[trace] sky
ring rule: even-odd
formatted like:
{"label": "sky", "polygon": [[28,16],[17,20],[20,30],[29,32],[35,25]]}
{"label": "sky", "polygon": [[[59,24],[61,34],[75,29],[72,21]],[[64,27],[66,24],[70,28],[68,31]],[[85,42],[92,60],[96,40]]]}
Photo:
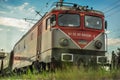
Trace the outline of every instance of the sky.
{"label": "sky", "polygon": [[[23,35],[35,24],[36,20],[38,20],[42,17],[38,15],[37,16],[35,11],[40,11],[40,14],[43,15],[50,10],[54,2],[56,2],[59,0],[0,0],[0,50],[2,50],[2,49],[6,52],[10,52],[13,48],[15,44],[22,36]],[[120,0],[64,0],[64,2],[68,2],[75,3],[80,4],[78,5],[93,7],[93,9],[103,11],[105,15],[105,20],[107,20],[108,24],[108,28],[107,28],[106,32],[108,36],[108,51],[110,54],[112,50],[116,51],[118,47],[120,48],[120,15]],[[35,19],[33,20],[26,20],[25,22],[25,18],[30,19]]]}

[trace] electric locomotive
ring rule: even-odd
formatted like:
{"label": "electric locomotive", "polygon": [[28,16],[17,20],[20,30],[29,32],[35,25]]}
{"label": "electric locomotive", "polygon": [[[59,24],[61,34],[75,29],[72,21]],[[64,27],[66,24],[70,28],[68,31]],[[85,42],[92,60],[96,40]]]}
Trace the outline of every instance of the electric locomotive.
{"label": "electric locomotive", "polygon": [[50,67],[54,65],[61,65],[63,61],[64,62],[68,62],[79,65],[80,63],[88,64],[90,60],[94,57],[95,58],[97,58],[97,56],[105,56],[105,54],[107,47],[107,39],[105,31],[106,27],[106,23],[104,18],[104,14],[100,11],[94,10],[91,8],[92,9],[88,9],[88,6],[81,6],[76,4],[63,2],[62,1],[56,3],[56,7],[54,7],[51,11],[47,13],[30,29],[15,45],[13,51],[14,51],[13,68],[14,69],[24,68],[28,66],[31,66],[36,64],[36,62],[40,64],[45,70],[46,66]]}

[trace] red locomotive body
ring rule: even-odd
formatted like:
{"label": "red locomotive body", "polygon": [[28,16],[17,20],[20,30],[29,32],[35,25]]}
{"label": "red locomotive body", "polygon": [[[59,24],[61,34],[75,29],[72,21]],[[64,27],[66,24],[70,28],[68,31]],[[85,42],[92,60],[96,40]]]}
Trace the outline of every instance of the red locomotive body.
{"label": "red locomotive body", "polygon": [[[71,62],[75,64],[78,64],[82,62],[86,64],[89,63],[90,59],[94,56],[94,57],[99,56],[104,56],[106,51],[106,43],[105,24],[104,15],[102,12],[90,9],[86,9],[88,8],[85,6],[81,6],[74,4],[72,5],[74,6],[64,6],[64,4],[60,2],[61,3],[57,3],[57,6],[54,8],[48,13],[43,16],[43,18],[38,21],[16,44],[14,48],[14,58],[13,69],[29,66],[34,65],[37,60],[45,69],[45,64],[47,63],[49,64],[55,62],[54,64],[57,65],[60,61],[60,63],[63,61],[67,62]],[[68,3],[66,4],[70,4],[72,3]]]}

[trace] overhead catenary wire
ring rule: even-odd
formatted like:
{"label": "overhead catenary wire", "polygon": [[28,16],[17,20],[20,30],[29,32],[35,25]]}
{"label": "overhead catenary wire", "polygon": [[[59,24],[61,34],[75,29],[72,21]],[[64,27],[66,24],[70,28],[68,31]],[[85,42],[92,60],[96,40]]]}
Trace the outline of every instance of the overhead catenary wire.
{"label": "overhead catenary wire", "polygon": [[[111,15],[115,15],[116,13],[114,13],[114,10],[117,9],[118,12],[118,9],[120,7],[120,4],[119,3],[120,3],[120,0],[117,0],[107,5],[106,7],[102,8],[102,10],[105,13],[106,17],[112,16]],[[114,14],[113,13],[114,13]]]}
{"label": "overhead catenary wire", "polygon": [[41,18],[43,16],[42,13],[44,14],[46,12],[43,12],[44,9],[48,7],[50,0],[49,0],[43,5],[45,6],[41,7],[40,11],[35,10],[36,14],[35,17],[35,19],[38,14]]}
{"label": "overhead catenary wire", "polygon": [[106,17],[110,17],[120,12],[120,9],[117,10],[106,15]]}
{"label": "overhead catenary wire", "polygon": [[[49,0],[44,4],[45,5],[41,7],[40,11],[37,11],[42,14],[43,13],[43,14],[46,13],[45,8],[47,10],[46,8],[48,8],[50,0]],[[44,10],[45,12],[43,12]]]}
{"label": "overhead catenary wire", "polygon": [[[25,22],[26,20],[29,20],[29,21],[26,21],[30,23],[34,23],[33,21],[38,21],[39,19],[38,20],[36,19],[36,16],[38,18],[38,16],[37,15],[39,15],[41,18],[43,15],[42,15],[42,12],[43,14],[46,12],[43,12],[43,10],[49,6],[49,2],[51,1],[49,0],[43,5],[43,7],[41,6],[41,8],[40,11],[35,10],[35,12],[36,13],[33,19],[24,18],[25,19]],[[30,21],[31,20],[31,21]]]}
{"label": "overhead catenary wire", "polygon": [[115,5],[116,3],[117,5],[120,1],[120,0],[118,0],[110,4],[102,9],[103,11],[104,12],[105,12]]}
{"label": "overhead catenary wire", "polygon": [[116,5],[108,10],[106,11],[105,12],[105,13],[109,13],[111,11],[120,7],[120,4]]}
{"label": "overhead catenary wire", "polygon": [[110,17],[114,15],[119,12],[120,12],[120,8],[119,10],[120,6],[120,3],[119,5],[120,1],[120,0],[118,0],[114,2],[109,5],[105,8],[104,9],[103,11],[106,15],[106,17]]}

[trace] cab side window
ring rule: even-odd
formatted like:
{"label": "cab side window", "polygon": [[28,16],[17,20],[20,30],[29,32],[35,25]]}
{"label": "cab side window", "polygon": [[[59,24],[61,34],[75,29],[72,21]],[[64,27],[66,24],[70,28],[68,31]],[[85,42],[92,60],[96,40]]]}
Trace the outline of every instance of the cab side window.
{"label": "cab side window", "polygon": [[56,15],[52,15],[50,19],[51,23],[50,21],[52,27],[56,25]]}
{"label": "cab side window", "polygon": [[46,30],[50,28],[50,19],[49,17],[46,21]]}
{"label": "cab side window", "polygon": [[50,28],[51,27],[55,26],[56,22],[56,17],[57,16],[53,15],[47,19],[46,22],[46,30]]}

